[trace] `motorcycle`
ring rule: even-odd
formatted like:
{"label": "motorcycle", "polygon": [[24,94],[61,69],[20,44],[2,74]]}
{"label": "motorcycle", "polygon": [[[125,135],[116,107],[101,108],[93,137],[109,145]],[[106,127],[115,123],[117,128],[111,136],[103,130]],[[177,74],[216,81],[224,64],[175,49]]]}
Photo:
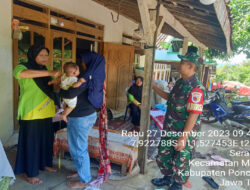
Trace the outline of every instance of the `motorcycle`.
{"label": "motorcycle", "polygon": [[218,89],[215,90],[214,96],[210,97],[207,102],[208,103],[205,103],[203,108],[203,112],[201,116],[201,120],[205,123],[214,123],[218,121],[222,123],[227,119],[235,121],[243,124],[247,123],[248,125],[250,122],[250,105],[249,107],[250,101],[243,102],[237,101],[231,101],[232,107],[228,106],[225,100],[225,96],[226,90],[222,88]]}
{"label": "motorcycle", "polygon": [[239,105],[250,106],[250,101],[231,101],[231,104],[234,105]]}

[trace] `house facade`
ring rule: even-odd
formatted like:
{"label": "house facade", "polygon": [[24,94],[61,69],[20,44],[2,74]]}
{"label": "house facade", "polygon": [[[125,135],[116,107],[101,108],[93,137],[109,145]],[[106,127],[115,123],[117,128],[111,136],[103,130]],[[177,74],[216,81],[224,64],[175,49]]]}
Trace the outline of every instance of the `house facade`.
{"label": "house facade", "polygon": [[[230,53],[231,49],[231,32],[229,15],[224,0],[217,1],[212,5],[206,6],[198,1],[144,0],[73,0],[1,0],[0,7],[1,16],[0,21],[0,78],[2,82],[0,86],[0,138],[4,144],[18,127],[18,123],[16,119],[16,115],[18,99],[18,86],[16,81],[13,77],[13,69],[19,62],[27,60],[26,54],[29,46],[35,43],[42,43],[50,49],[50,66],[54,69],[62,69],[63,64],[68,61],[76,61],[81,50],[94,50],[105,56],[107,64],[106,64],[108,104],[111,108],[118,109],[122,109],[126,103],[126,98],[124,89],[129,85],[132,80],[132,66],[134,59],[134,52],[138,50],[133,46],[122,46],[124,34],[133,36],[135,31],[143,27],[143,35],[142,40],[145,44],[142,54],[146,54],[145,69],[145,73],[149,73],[151,68],[153,51],[153,35],[158,27],[158,32],[171,35],[177,38],[183,39],[183,54],[187,49],[187,43],[191,42],[197,45],[201,51],[208,47],[222,50]],[[13,39],[13,34],[12,25],[13,19],[18,19],[20,26],[25,26],[21,29],[23,36],[21,40]],[[144,87],[149,89],[151,77],[150,74],[145,74],[146,78]],[[159,14],[157,18],[155,17],[156,9]],[[155,20],[159,21],[156,28]],[[144,102],[148,102],[146,95]],[[149,112],[145,108],[145,113]]]}
{"label": "house facade", "polygon": [[[0,98],[0,138],[3,143],[7,141],[13,133],[16,128],[15,126],[16,118],[16,107],[15,96],[18,97],[18,92],[15,91],[15,81],[13,77],[13,67],[16,61],[15,50],[15,45],[18,41],[12,39],[12,30],[11,23],[15,15],[19,15],[22,16],[23,12],[19,13],[19,9],[12,6],[19,6],[20,2],[25,2],[32,5],[52,10],[56,10],[62,14],[75,16],[89,21],[103,26],[103,33],[98,40],[92,39],[88,39],[89,36],[83,35],[83,39],[89,42],[94,42],[97,44],[95,48],[98,48],[98,42],[108,42],[116,44],[122,44],[122,34],[125,33],[133,35],[133,31],[138,27],[138,24],[119,14],[119,20],[116,24],[112,21],[111,10],[91,0],[52,0],[42,0],[22,1],[2,0],[0,8],[1,13],[0,24],[1,24],[0,31],[0,77],[3,82],[0,86],[1,91]],[[33,31],[38,31],[36,24],[32,26],[32,23],[22,23],[22,17],[20,25],[29,26],[29,30],[36,29]],[[58,33],[68,32],[69,39],[72,38],[77,39],[73,33],[74,32],[62,31],[59,28]],[[27,39],[26,31],[23,31],[23,40]],[[44,25],[39,28],[44,28],[46,33],[49,29]],[[72,61],[76,61],[75,55],[72,56]],[[47,44],[50,44],[52,39],[50,38]],[[34,13],[34,8],[29,9]],[[19,60],[23,55],[18,55]],[[64,24],[66,28],[67,19]],[[117,13],[113,11],[115,16]],[[26,17],[24,20],[28,20]],[[88,28],[84,29],[88,31]]]}

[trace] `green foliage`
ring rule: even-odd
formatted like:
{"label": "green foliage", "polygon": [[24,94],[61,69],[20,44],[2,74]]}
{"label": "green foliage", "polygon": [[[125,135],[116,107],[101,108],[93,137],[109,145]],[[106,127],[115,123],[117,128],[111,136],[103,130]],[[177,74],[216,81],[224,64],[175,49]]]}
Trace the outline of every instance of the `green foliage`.
{"label": "green foliage", "polygon": [[250,51],[249,53],[250,45],[250,1],[248,0],[232,0],[229,5],[231,8],[231,12],[233,17],[232,22],[233,20],[233,43],[235,47],[234,51],[235,50],[238,53],[242,52],[246,54],[247,54],[248,57],[250,57]]}
{"label": "green foliage", "polygon": [[[60,49],[53,49],[53,57],[58,58],[62,58],[62,50]],[[71,50],[66,50],[65,48],[64,53],[64,58],[72,58],[72,50],[70,49]]]}
{"label": "green foliage", "polygon": [[231,92],[229,93],[225,93],[225,99],[226,103],[230,106],[232,106],[231,101],[248,101],[248,97],[246,96],[239,96],[238,94],[238,90],[231,90]]}
{"label": "green foliage", "polygon": [[239,98],[238,94],[238,90],[233,89],[233,91],[232,89],[230,93],[225,93],[225,97],[224,95],[226,102],[226,103],[230,105],[231,103],[231,101],[236,100]]}
{"label": "green foliage", "polygon": [[207,59],[212,60],[214,58],[222,59],[227,60],[229,59],[229,57],[226,52],[223,52],[219,50],[209,48],[204,51],[206,56],[206,58],[209,58]]}
{"label": "green foliage", "polygon": [[248,86],[250,86],[250,61],[247,61],[242,64],[238,65],[225,65],[221,68],[217,69],[216,77],[214,80],[217,82],[222,82],[225,80],[234,81],[238,81]]}
{"label": "green foliage", "polygon": [[[231,56],[238,54],[242,52],[246,54],[249,59],[250,57],[250,0],[231,0],[229,4],[228,4],[231,9],[232,23],[232,30],[233,52]],[[220,51],[209,48],[205,52],[208,58],[214,58],[227,59],[230,57],[224,53]]]}
{"label": "green foliage", "polygon": [[171,43],[164,42],[160,42],[160,45],[166,50],[167,50],[171,47]]}
{"label": "green foliage", "polygon": [[215,76],[214,81],[218,83],[218,82],[223,83],[226,77],[223,73],[221,74],[216,74],[216,78]]}

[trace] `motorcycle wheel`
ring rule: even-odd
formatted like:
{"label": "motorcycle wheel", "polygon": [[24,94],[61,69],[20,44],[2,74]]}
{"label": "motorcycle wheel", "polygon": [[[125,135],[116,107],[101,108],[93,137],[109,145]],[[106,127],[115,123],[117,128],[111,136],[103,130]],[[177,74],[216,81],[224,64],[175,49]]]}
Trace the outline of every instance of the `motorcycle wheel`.
{"label": "motorcycle wheel", "polygon": [[201,121],[205,123],[214,123],[218,121],[216,117],[214,115],[212,111],[209,107],[204,106],[203,111],[201,117]]}

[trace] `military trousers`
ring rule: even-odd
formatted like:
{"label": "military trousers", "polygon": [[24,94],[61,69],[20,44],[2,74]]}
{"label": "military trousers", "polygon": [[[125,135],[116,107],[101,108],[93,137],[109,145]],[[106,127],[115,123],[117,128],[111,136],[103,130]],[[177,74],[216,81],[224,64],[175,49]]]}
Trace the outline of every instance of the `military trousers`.
{"label": "military trousers", "polygon": [[180,151],[176,151],[174,147],[175,146],[178,139],[178,137],[161,137],[161,142],[158,148],[158,154],[156,158],[156,161],[160,169],[162,174],[166,176],[172,176],[174,180],[175,181],[179,183],[184,184],[186,183],[190,175],[190,162],[192,158],[193,154],[195,150],[196,139],[195,137],[191,137],[187,140],[186,145],[184,149]]}

